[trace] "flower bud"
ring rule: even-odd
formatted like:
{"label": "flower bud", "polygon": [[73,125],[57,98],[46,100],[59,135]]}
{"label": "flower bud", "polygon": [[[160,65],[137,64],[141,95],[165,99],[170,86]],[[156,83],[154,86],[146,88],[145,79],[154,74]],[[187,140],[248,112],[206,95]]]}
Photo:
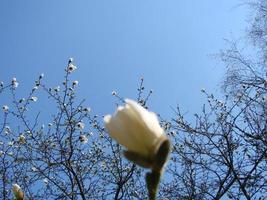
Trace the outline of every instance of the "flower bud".
{"label": "flower bud", "polygon": [[[155,164],[158,158],[156,158],[159,150],[162,144],[166,141],[168,141],[168,147],[170,147],[170,143],[163,130],[160,126],[156,114],[148,111],[136,102],[132,100],[126,99],[125,102],[126,102],[125,106],[119,106],[114,116],[108,115],[104,117],[105,126],[108,131],[110,136],[127,149],[125,153],[126,158],[130,160],[143,167],[152,168]],[[165,160],[167,160],[169,149],[167,151]]]}

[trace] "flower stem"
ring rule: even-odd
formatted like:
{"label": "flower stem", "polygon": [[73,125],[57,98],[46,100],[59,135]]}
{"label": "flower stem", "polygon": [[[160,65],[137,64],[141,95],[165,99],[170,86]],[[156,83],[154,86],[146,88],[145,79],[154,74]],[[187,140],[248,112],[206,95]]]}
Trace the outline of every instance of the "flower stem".
{"label": "flower stem", "polygon": [[158,171],[152,170],[152,172],[148,172],[146,175],[146,180],[149,196],[149,200],[156,200],[156,197],[158,189],[159,183],[160,183],[161,171]]}

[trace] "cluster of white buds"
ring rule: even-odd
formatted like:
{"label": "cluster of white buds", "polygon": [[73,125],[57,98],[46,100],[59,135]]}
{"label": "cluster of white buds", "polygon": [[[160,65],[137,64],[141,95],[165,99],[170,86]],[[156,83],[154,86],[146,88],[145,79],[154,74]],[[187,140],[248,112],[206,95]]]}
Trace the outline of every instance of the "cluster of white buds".
{"label": "cluster of white buds", "polygon": [[73,63],[73,58],[69,58],[68,66],[67,67],[66,71],[69,73],[71,73],[77,69],[77,68]]}

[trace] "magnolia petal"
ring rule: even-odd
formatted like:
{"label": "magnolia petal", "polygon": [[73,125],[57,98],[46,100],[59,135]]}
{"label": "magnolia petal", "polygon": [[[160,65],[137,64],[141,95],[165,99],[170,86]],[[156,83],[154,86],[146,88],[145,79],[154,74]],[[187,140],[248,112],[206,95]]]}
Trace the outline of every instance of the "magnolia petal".
{"label": "magnolia petal", "polygon": [[[156,114],[148,111],[136,102],[132,100],[126,99],[126,103],[125,106],[120,106],[115,113],[114,116],[108,115],[104,117],[105,126],[109,133],[109,135],[126,148],[131,153],[128,159],[142,166],[150,166],[149,160],[154,160],[158,150],[164,140],[167,138],[163,130],[160,126]],[[139,156],[130,156],[135,154]],[[144,164],[143,162],[138,160],[144,160]]]}
{"label": "magnolia petal", "polygon": [[117,114],[113,117],[109,115],[105,116],[104,119],[105,125],[108,130],[110,136],[114,139],[119,143],[127,148],[132,150],[136,148],[136,143],[129,139],[129,136],[127,132],[127,129],[125,129],[124,122],[120,120],[120,117],[119,119]]}
{"label": "magnolia petal", "polygon": [[159,139],[160,135],[165,135],[163,130],[160,126],[156,115],[152,112],[150,112],[145,109],[133,100],[126,99],[126,107],[127,107],[131,108],[129,110],[133,113],[135,113],[131,115],[134,116],[139,123],[139,127],[142,127],[139,129],[143,131],[139,133],[142,135],[139,137],[141,141],[139,141],[145,143],[144,145],[148,147],[151,154],[152,152],[150,151],[155,149],[156,142],[157,144]]}
{"label": "magnolia petal", "polygon": [[164,130],[160,127],[159,122],[155,113],[151,112],[148,111],[136,102],[132,100],[128,99],[125,100],[125,101],[131,108],[135,113],[137,116],[137,118],[142,122],[140,123],[144,123],[146,127],[150,130],[150,132],[154,134],[153,137],[155,137],[155,135],[158,137],[163,134]]}
{"label": "magnolia petal", "polygon": [[127,105],[122,109],[118,109],[117,113],[115,117],[119,118],[119,119],[122,123],[121,127],[122,126],[124,126],[125,132],[128,138],[128,141],[132,144],[134,144],[133,149],[132,147],[130,148],[126,146],[129,150],[147,155],[149,154],[149,150],[147,147],[147,143],[143,136],[144,134],[144,130],[140,123],[135,118],[133,115],[134,115]]}

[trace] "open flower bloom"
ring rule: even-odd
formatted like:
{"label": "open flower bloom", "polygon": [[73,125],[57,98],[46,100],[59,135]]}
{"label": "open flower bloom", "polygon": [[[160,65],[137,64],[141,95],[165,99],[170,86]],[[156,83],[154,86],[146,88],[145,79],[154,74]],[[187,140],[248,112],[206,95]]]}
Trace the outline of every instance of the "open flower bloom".
{"label": "open flower bloom", "polygon": [[[154,158],[156,155],[161,145],[164,141],[168,140],[165,134],[164,135],[164,130],[160,127],[159,122],[155,113],[148,111],[136,102],[127,98],[125,101],[126,102],[125,106],[120,106],[115,113],[114,116],[108,115],[104,117],[105,126],[109,133],[109,135],[122,145],[127,148],[128,152],[132,153],[141,158],[144,158],[145,162],[149,161],[153,162]],[[149,168],[150,166],[145,165]]]}

